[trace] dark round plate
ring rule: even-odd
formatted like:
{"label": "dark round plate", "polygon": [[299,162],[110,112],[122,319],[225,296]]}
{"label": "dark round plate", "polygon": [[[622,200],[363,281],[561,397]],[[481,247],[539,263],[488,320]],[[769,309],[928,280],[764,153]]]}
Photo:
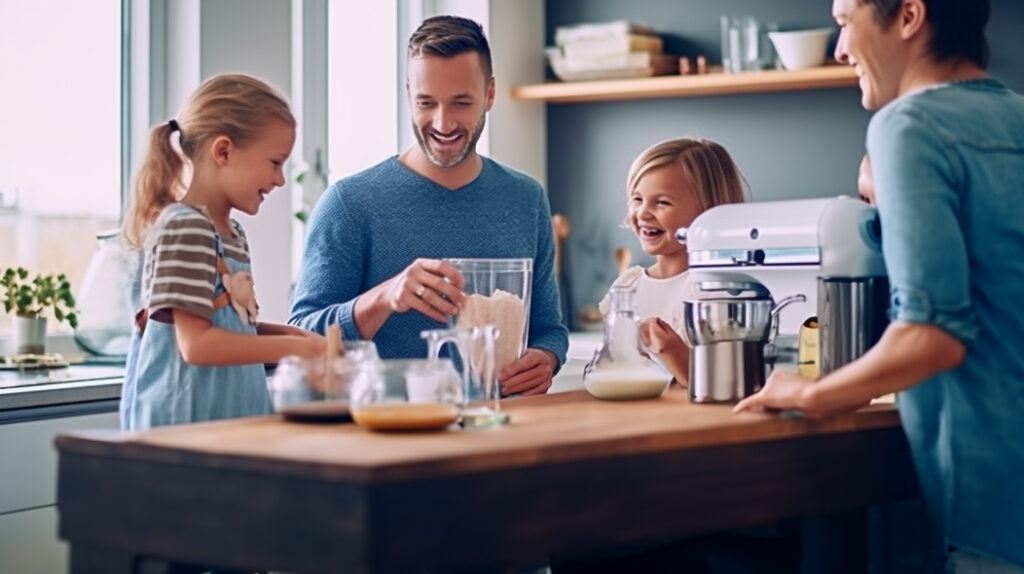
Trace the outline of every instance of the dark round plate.
{"label": "dark round plate", "polygon": [[348,401],[332,400],[333,401],[316,401],[293,404],[277,410],[287,419],[302,422],[352,422]]}

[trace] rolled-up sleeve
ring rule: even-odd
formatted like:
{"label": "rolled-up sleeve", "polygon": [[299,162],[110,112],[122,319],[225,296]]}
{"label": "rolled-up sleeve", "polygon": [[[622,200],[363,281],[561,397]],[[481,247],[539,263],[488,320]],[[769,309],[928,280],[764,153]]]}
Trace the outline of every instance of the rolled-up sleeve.
{"label": "rolled-up sleeve", "polygon": [[911,111],[898,107],[882,109],[872,120],[868,132],[868,148],[871,161],[882,228],[883,252],[891,286],[891,319],[937,326],[967,345],[977,336],[978,328],[971,300],[968,252],[963,229],[961,186],[963,170],[954,146],[944,140],[942,132]]}

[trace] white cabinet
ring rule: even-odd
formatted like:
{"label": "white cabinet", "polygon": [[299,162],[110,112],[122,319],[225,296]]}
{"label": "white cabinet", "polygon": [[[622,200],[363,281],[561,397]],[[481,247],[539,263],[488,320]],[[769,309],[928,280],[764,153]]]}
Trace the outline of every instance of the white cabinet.
{"label": "white cabinet", "polygon": [[53,574],[67,571],[67,549],[65,544],[57,540],[57,513],[55,505],[41,508],[0,514],[0,572],[23,574]]}
{"label": "white cabinet", "polygon": [[72,431],[119,428],[118,414],[114,411],[78,416],[66,416],[0,424],[0,573],[54,573],[67,571],[67,552],[65,544],[58,540],[56,501],[57,454],[53,442],[58,434]]}

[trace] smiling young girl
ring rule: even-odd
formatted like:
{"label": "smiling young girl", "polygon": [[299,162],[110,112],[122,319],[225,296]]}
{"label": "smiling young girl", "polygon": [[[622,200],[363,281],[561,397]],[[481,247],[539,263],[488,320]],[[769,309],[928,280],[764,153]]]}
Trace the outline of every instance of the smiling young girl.
{"label": "smiling young girl", "polygon": [[326,348],[324,338],[291,326],[258,322],[248,243],[241,225],[230,217],[233,209],[255,216],[268,193],[285,183],[283,168],[295,141],[295,120],[284,97],[259,79],[241,75],[220,75],[207,80],[193,94],[178,117],[152,129],[149,152],[136,178],[132,205],[125,222],[125,237],[145,253],[142,290],[144,309],[135,317],[137,326],[129,351],[121,404],[122,428],[134,429],[271,412],[263,363],[276,361],[287,355],[316,356]]}
{"label": "smiling young girl", "polygon": [[[628,209],[625,224],[636,234],[645,253],[655,256],[656,262],[647,269],[637,266],[626,269],[612,284],[619,286],[636,284],[636,315],[641,321],[641,338],[658,356],[679,383],[685,384],[688,377],[689,350],[678,333],[682,330],[681,301],[698,298],[700,294],[688,277],[688,261],[686,247],[676,240],[675,231],[681,227],[688,227],[697,215],[713,206],[744,201],[744,180],[732,159],[722,146],[710,140],[681,138],[660,142],[643,151],[633,162],[627,180]],[[606,301],[602,301],[602,313],[607,313]]]}

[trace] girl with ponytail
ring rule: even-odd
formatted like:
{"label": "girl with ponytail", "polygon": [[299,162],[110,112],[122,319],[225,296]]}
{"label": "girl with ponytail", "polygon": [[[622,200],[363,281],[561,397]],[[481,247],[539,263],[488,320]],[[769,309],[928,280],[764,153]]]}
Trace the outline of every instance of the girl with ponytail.
{"label": "girl with ponytail", "polygon": [[125,430],[272,412],[263,365],[288,355],[315,356],[325,351],[324,338],[292,326],[259,322],[245,231],[230,215],[233,209],[255,216],[267,194],[285,183],[283,168],[295,141],[295,120],[283,95],[260,80],[246,75],[218,75],[206,81],[192,94],[178,117],[152,129],[147,156],[135,179],[131,204],[124,225],[125,239],[143,251],[142,304],[129,352],[121,404],[121,423]]}

